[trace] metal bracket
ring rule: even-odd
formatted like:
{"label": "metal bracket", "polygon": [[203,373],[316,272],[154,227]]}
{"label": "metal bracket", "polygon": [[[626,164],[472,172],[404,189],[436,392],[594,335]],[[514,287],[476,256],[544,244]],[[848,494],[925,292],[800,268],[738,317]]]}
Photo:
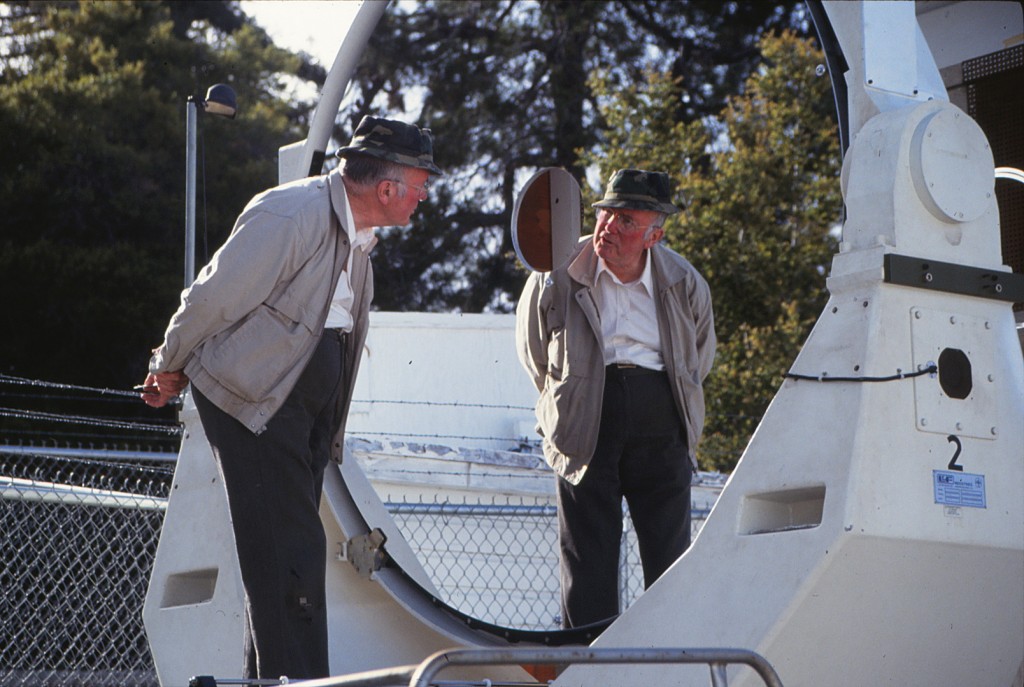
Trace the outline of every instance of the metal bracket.
{"label": "metal bracket", "polygon": [[388,560],[388,556],[383,546],[387,539],[385,534],[378,527],[368,533],[357,536],[341,543],[341,548],[338,556],[338,560],[346,560],[351,563],[361,577],[371,579],[374,572],[382,568]]}
{"label": "metal bracket", "polygon": [[1010,302],[1024,302],[1024,275],[900,255],[891,253],[884,256],[884,281],[887,283]]}

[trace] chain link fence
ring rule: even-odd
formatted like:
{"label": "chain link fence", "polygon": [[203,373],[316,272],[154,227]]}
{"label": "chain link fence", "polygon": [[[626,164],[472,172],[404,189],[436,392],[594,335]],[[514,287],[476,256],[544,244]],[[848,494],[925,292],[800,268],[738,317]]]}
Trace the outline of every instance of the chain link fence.
{"label": "chain link fence", "polygon": [[91,458],[87,455],[54,455],[37,448],[28,451],[0,450],[0,624],[0,685],[56,686],[157,685],[156,678],[142,623],[141,611],[172,477],[172,466],[148,461]]}
{"label": "chain link fence", "polygon": [[[173,464],[155,453],[0,447],[0,684],[39,687],[158,686],[142,620],[142,610],[173,474]],[[501,502],[466,504],[389,502],[387,506],[429,574],[444,601],[466,614],[497,625],[535,629],[557,628],[560,623],[556,517],[553,506]],[[642,590],[642,575],[629,528],[624,538],[622,569],[623,608]],[[695,523],[704,514],[695,511]]]}
{"label": "chain link fence", "polygon": [[[515,504],[507,501],[503,503],[386,503],[388,509],[434,583],[442,600],[465,614],[495,625],[532,630],[549,630],[561,627],[557,512],[555,506]],[[620,559],[620,608],[628,608],[643,590],[643,574],[632,523],[624,505],[623,536]],[[694,508],[692,537],[696,535],[708,513],[706,509]]]}

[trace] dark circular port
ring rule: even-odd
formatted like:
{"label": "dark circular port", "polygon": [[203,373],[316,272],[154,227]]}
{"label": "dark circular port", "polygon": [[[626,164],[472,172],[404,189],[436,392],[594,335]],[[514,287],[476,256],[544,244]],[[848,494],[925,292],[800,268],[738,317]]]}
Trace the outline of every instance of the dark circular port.
{"label": "dark circular port", "polygon": [[963,399],[969,395],[973,387],[971,363],[966,354],[958,349],[945,348],[941,353],[938,362],[938,375],[941,388],[950,398]]}

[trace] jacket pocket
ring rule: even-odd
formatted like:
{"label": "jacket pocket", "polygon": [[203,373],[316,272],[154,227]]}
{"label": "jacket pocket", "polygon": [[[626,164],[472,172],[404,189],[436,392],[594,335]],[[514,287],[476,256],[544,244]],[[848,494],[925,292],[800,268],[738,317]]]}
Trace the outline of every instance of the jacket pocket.
{"label": "jacket pocket", "polygon": [[[315,331],[318,322],[323,311],[315,312],[308,306],[314,299],[307,297],[303,298],[298,294],[296,289],[286,289],[275,299],[268,299],[271,304],[266,306],[272,310],[277,312],[284,318],[302,325],[311,332]],[[317,293],[314,302],[321,302]]]}
{"label": "jacket pocket", "polygon": [[298,358],[312,336],[312,332],[307,325],[264,303],[235,327],[213,337],[202,347],[201,364],[222,385],[246,401],[260,402],[283,381],[299,362]]}
{"label": "jacket pocket", "polygon": [[704,424],[706,409],[702,384],[695,379],[696,373],[684,372],[676,375],[675,383],[678,390],[677,394],[681,394],[690,444],[694,446],[701,433]]}
{"label": "jacket pocket", "polygon": [[560,381],[563,379],[566,362],[565,358],[566,354],[566,330],[562,328],[551,331],[550,338],[547,343],[547,371],[549,379]]}
{"label": "jacket pocket", "polygon": [[[560,453],[573,458],[588,458],[595,442],[596,420],[600,415],[600,409],[594,410],[591,406],[595,397],[588,380],[570,375],[563,380],[556,380],[550,376],[546,378],[545,387],[538,400],[537,417],[542,433]],[[592,422],[589,418],[596,418]]]}

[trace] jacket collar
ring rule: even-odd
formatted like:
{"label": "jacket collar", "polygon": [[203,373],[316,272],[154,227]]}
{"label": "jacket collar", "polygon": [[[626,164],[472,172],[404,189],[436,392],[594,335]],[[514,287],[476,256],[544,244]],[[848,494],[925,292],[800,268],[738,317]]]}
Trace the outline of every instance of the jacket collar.
{"label": "jacket collar", "polygon": [[[651,251],[645,252],[643,261],[644,267],[639,278],[634,283],[639,282],[644,288],[648,294],[653,295],[655,292],[653,281],[651,265]],[[594,281],[595,285],[599,282],[602,273],[607,274],[607,278],[618,284],[622,284],[621,280],[614,273],[600,256],[597,257],[597,266]]]}
{"label": "jacket collar", "polygon": [[596,273],[598,257],[593,249],[593,234],[581,238],[569,263],[567,269],[569,276],[575,281],[589,288],[593,287]]}
{"label": "jacket collar", "polygon": [[[686,278],[687,274],[683,267],[675,260],[670,257],[671,253],[670,249],[659,243],[650,248],[650,266],[655,290],[660,291],[671,288]],[[595,287],[595,277],[597,272],[598,258],[593,247],[592,234],[581,238],[573,256],[570,260],[567,269],[570,278],[584,286],[590,288]]]}
{"label": "jacket collar", "polygon": [[[345,230],[354,245],[363,245],[363,243],[355,240],[355,227],[350,225],[354,225],[354,219],[350,223],[351,212],[346,190],[340,170],[334,169],[327,176],[332,208],[340,227]],[[368,254],[377,244],[378,238],[374,232],[371,239],[365,242],[364,249]]]}

